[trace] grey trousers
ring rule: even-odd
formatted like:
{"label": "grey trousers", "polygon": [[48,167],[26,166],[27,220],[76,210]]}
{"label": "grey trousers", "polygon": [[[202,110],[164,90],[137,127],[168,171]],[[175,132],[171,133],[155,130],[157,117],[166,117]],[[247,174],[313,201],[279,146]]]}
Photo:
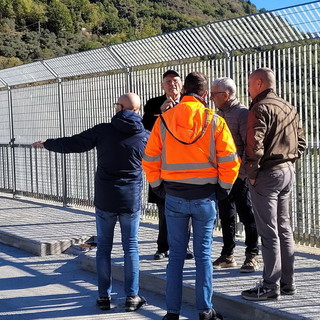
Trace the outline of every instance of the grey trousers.
{"label": "grey trousers", "polygon": [[249,185],[254,212],[257,230],[261,238],[262,245],[261,250],[264,264],[263,277],[263,282],[266,287],[273,288],[277,288],[280,284],[292,285],[294,282],[294,242],[289,213],[289,200],[291,187],[295,180],[295,174],[293,166],[289,166],[281,169],[273,170],[259,171],[254,185]]}

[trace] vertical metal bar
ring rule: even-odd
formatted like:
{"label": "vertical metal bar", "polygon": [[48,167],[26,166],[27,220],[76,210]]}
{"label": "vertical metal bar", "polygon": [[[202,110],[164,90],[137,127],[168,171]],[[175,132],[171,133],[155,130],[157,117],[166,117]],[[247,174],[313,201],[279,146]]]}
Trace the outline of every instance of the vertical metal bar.
{"label": "vertical metal bar", "polygon": [[[7,158],[6,156],[7,160],[7,177],[8,189],[10,189],[10,160],[9,158],[10,154],[8,149],[7,148],[6,154]],[[11,173],[12,175],[12,172]]]}
{"label": "vertical metal bar", "polygon": [[289,102],[295,106],[292,101],[292,73],[291,75],[292,70],[292,66],[293,60],[291,58],[291,48],[289,48],[287,49],[288,55],[288,98]]}
{"label": "vertical metal bar", "polygon": [[320,247],[320,227],[319,229],[320,221],[320,189],[319,191],[320,176],[320,132],[319,128],[320,124],[320,119],[319,115],[320,111],[319,98],[319,73],[318,75],[319,69],[319,62],[318,42],[314,46],[314,66],[315,64],[314,73],[315,77],[314,80],[314,85],[315,91],[314,96],[315,106],[316,134],[315,132],[317,138],[314,145],[315,153],[314,157],[315,165],[316,172],[315,173],[316,178],[315,187],[316,192],[315,197],[315,212],[314,210],[315,218],[315,226],[314,230],[315,240],[315,245]]}
{"label": "vertical metal bar", "polygon": [[14,140],[15,142],[14,131],[13,114],[12,95],[11,89],[9,85],[7,85],[8,95],[9,118],[10,128],[10,140],[9,144],[11,151],[12,179],[12,188],[13,198],[16,194],[16,170],[15,155]]}
{"label": "vertical metal bar", "polygon": [[126,74],[126,90],[127,92],[131,92],[133,91],[133,87],[132,72],[132,68],[128,68],[128,66],[125,70]]}
{"label": "vertical metal bar", "polygon": [[36,185],[36,192],[38,195],[39,191],[39,179],[38,164],[38,153],[39,152],[35,151],[35,169]]}
{"label": "vertical metal bar", "polygon": [[[65,126],[64,109],[63,98],[62,81],[60,77],[56,74],[56,72],[43,61],[41,61],[45,68],[56,78],[58,86],[58,94],[59,116],[60,137],[64,137],[65,135]],[[66,207],[67,205],[67,183],[66,178],[67,180],[66,169],[66,155],[62,153],[62,159],[61,163],[62,169],[62,198],[63,206]]]}
{"label": "vertical metal bar", "polygon": [[[299,225],[298,214],[300,210],[300,198],[299,189],[301,184],[300,181],[300,177],[301,176],[296,173],[301,171],[299,169],[301,159],[300,161],[295,162],[296,176],[295,189],[293,190],[295,193],[295,201],[294,206],[295,204],[295,209],[294,213],[291,218],[292,220],[292,225],[295,238],[299,231]],[[297,108],[297,76],[296,55],[296,49],[294,46],[292,49],[292,59],[290,65],[291,66],[292,64],[292,87],[290,87],[290,89],[292,88],[293,94],[291,103]]]}
{"label": "vertical metal bar", "polygon": [[[64,108],[63,99],[62,82],[60,78],[58,80],[58,91],[59,111],[59,116],[60,132],[60,136],[63,137],[65,136],[65,125]],[[67,184],[66,163],[66,155],[62,153],[62,198],[63,206],[66,207],[67,205]]]}
{"label": "vertical metal bar", "polygon": [[30,169],[30,175],[31,193],[33,194],[34,191],[33,186],[33,171],[32,158],[33,160],[32,155],[32,148],[29,148],[29,155],[30,159],[29,157]]}
{"label": "vertical metal bar", "polygon": [[90,189],[90,169],[89,160],[90,162],[89,157],[89,152],[86,152],[86,157],[87,173],[87,193],[88,201],[89,201],[91,196]]}
{"label": "vertical metal bar", "polygon": [[286,64],[286,49],[283,49],[282,52],[282,64],[283,76],[282,74],[283,79],[282,84],[283,82],[283,92],[282,96],[286,101],[287,99],[287,92],[286,87],[287,83]]}
{"label": "vertical metal bar", "polygon": [[313,229],[314,231],[316,226],[315,223],[315,206],[314,208],[315,200],[315,176],[314,174],[316,170],[314,158],[315,154],[314,141],[314,112],[313,89],[313,68],[312,61],[313,63],[312,54],[313,56],[312,49],[312,45],[309,45],[308,51],[309,67],[309,82],[308,80],[309,88],[309,94],[310,108],[309,112],[310,116],[310,146],[309,144],[310,152],[310,184],[309,182],[310,190],[309,194],[310,198],[310,212],[309,214],[310,218],[309,233],[308,231],[309,237],[309,242],[312,246],[314,243],[314,234]]}
{"label": "vertical metal bar", "polygon": [[225,53],[226,55],[226,73],[228,77],[233,78],[234,74],[233,65],[233,52],[231,51],[229,51]]}

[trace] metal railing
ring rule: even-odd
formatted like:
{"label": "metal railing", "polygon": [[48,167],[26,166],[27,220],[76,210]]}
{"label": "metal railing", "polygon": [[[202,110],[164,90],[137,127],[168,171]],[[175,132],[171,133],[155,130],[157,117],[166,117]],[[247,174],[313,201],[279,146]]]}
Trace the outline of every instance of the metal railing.
{"label": "metal railing", "polygon": [[[74,55],[49,60],[0,71],[0,151],[0,190],[44,200],[60,202],[64,205],[93,206],[93,190],[96,155],[94,150],[81,154],[62,155],[29,147],[32,142],[42,139],[73,135],[102,122],[109,122],[114,114],[113,104],[122,93],[129,91],[135,92],[141,96],[143,104],[150,98],[161,94],[161,75],[169,67],[178,70],[184,78],[191,71],[200,71],[206,74],[210,81],[220,76],[231,76],[237,84],[237,96],[243,104],[248,105],[250,101],[247,92],[248,76],[255,68],[267,66],[276,72],[278,94],[298,108],[307,139],[308,148],[303,157],[296,165],[297,179],[291,200],[292,221],[297,242],[320,246],[320,195],[319,191],[320,169],[319,67],[320,55],[319,50],[320,0],[305,5],[278,10],[272,12],[218,22],[205,27],[193,28],[171,34],[158,36]],[[155,207],[147,203],[146,181],[143,196],[143,209],[146,217],[156,218]],[[235,50],[273,42],[282,43],[282,48],[259,47],[242,53]],[[159,60],[156,54],[143,60],[142,52],[155,46],[159,47]],[[209,37],[208,30],[220,27],[220,31]],[[267,32],[256,26],[262,21],[268,28]],[[192,40],[194,44],[183,44],[184,36]],[[228,41],[220,35],[229,33],[233,35]],[[139,53],[135,61],[135,48],[139,48]],[[305,43],[295,43],[297,37]],[[207,55],[212,48],[214,55]],[[309,25],[312,21],[312,33]],[[193,45],[198,42],[199,48]],[[163,56],[165,49],[169,51]]]}

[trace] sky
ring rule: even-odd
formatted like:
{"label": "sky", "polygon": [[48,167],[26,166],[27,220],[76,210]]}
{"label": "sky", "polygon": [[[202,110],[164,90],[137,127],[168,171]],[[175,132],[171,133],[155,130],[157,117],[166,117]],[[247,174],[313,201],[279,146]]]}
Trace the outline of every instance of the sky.
{"label": "sky", "polygon": [[257,0],[251,0],[251,3],[256,5],[256,6],[258,10],[264,8],[267,10],[271,10],[278,9],[290,6],[308,3],[313,1],[311,0],[307,1],[299,0]]}

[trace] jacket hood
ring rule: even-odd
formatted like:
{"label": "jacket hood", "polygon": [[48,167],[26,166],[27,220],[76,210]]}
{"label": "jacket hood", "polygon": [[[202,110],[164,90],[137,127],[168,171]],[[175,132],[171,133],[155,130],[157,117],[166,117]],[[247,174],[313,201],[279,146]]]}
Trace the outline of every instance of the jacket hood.
{"label": "jacket hood", "polygon": [[188,144],[193,143],[199,136],[203,135],[212,119],[213,111],[206,108],[202,102],[194,96],[190,96],[186,95],[182,99],[180,103],[173,108],[169,110],[163,114],[167,127],[175,138],[180,140]]}
{"label": "jacket hood", "polygon": [[119,131],[128,134],[137,134],[142,132],[145,131],[144,127],[142,123],[142,117],[138,114],[132,111],[128,110],[123,110],[119,112],[111,119],[111,124]]}

